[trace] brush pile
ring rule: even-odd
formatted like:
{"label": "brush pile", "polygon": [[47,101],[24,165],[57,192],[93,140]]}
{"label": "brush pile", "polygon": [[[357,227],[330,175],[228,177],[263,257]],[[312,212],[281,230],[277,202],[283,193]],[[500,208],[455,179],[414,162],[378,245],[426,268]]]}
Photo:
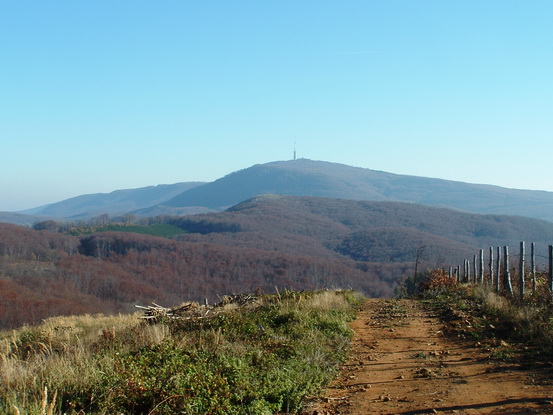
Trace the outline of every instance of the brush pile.
{"label": "brush pile", "polygon": [[152,302],[152,305],[148,306],[135,305],[135,307],[144,310],[144,314],[141,318],[145,320],[150,324],[154,324],[161,321],[187,319],[185,320],[203,318],[217,314],[230,306],[242,307],[259,304],[259,295],[248,293],[242,294],[235,294],[222,297],[220,302],[214,306],[202,305],[196,302],[187,302],[175,308],[167,308]]}

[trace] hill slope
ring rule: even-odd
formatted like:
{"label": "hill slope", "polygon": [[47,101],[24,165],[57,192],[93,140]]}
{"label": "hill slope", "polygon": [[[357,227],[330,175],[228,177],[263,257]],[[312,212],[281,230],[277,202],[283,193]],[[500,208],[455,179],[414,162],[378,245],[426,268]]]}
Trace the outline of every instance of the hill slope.
{"label": "hill slope", "polygon": [[[553,241],[553,223],[536,219],[514,216],[473,214],[446,208],[431,207],[401,202],[379,202],[324,198],[280,196],[273,195],[256,197],[236,205],[224,212],[192,216],[175,219],[174,224],[192,233],[178,237],[183,240],[206,241],[233,246],[241,246],[327,257],[340,253],[358,260],[374,262],[391,262],[414,261],[418,243],[426,244],[429,260],[456,261],[473,254],[477,249],[491,246],[515,245],[522,240],[537,242],[545,254],[546,246]],[[359,248],[368,253],[360,256]]]}
{"label": "hill slope", "polygon": [[[360,200],[385,201],[401,201],[426,205],[448,207],[470,212],[489,214],[502,214],[526,216],[553,221],[553,192],[509,189],[496,186],[473,184],[429,178],[401,175],[354,167],[333,163],[300,159],[301,160],[275,162],[253,166],[230,174],[213,182],[190,189],[162,204],[172,208],[188,206],[203,206],[212,209],[222,210],[254,196],[264,194],[274,194],[298,196],[311,196]],[[139,213],[148,215],[148,210]]]}
{"label": "hill slope", "polygon": [[202,184],[201,182],[186,182],[167,185],[160,185],[134,189],[117,190],[110,193],[103,193],[82,195],[62,201],[22,212],[23,213],[61,219],[65,218],[84,219],[103,214],[113,215],[127,213],[137,209],[146,208],[157,205],[169,200],[185,191]]}
{"label": "hill slope", "polygon": [[[83,195],[52,204],[20,212],[55,219],[86,219],[103,214],[118,215],[129,213],[144,217],[163,215],[185,215],[224,210],[252,197],[265,194],[272,194],[296,196],[309,196],[356,200],[385,201],[399,201],[431,206],[450,207],[458,210],[476,213],[518,215],[553,221],[553,192],[511,189],[488,185],[473,184],[430,178],[401,175],[327,162],[300,159],[292,161],[282,161],[256,165],[235,172],[209,183],[181,183],[115,191],[108,194]],[[0,220],[22,224],[32,224],[37,218],[15,217],[11,215],[1,215]]]}
{"label": "hill slope", "polygon": [[[465,213],[449,209],[396,202],[374,202],[324,198],[283,196],[262,196],[245,201],[224,212],[180,217],[166,216],[148,219],[142,226],[129,227],[127,231],[98,232],[74,236],[0,223],[0,327],[12,327],[54,315],[99,312],[109,313],[132,310],[134,304],[156,303],[171,306],[186,300],[217,302],[218,295],[254,291],[259,288],[268,291],[285,288],[303,290],[338,287],[353,288],[373,297],[391,297],[395,287],[414,272],[415,260],[419,260],[420,269],[462,264],[465,257],[470,259],[481,248],[504,245],[517,246],[520,240],[537,242],[538,255],[544,255],[548,244],[553,243],[553,223],[529,218]],[[145,232],[143,228],[170,224],[185,231],[172,239],[131,232]]]}
{"label": "hill slope", "polygon": [[12,212],[0,212],[0,223],[9,223],[17,225],[26,226],[30,226],[37,222],[42,221],[48,219],[47,217],[37,216],[31,214],[27,214]]}

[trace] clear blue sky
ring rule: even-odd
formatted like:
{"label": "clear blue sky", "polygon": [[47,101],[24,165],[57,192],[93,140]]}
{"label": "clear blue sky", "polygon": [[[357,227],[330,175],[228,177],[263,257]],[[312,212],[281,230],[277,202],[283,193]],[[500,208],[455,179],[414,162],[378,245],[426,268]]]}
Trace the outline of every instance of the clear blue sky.
{"label": "clear blue sky", "polygon": [[0,0],[0,211],[25,209],[79,195],[182,181],[209,181],[254,164],[292,158],[295,139],[298,156],[397,173],[519,188],[553,190],[553,0],[362,1],[269,1],[74,1]]}

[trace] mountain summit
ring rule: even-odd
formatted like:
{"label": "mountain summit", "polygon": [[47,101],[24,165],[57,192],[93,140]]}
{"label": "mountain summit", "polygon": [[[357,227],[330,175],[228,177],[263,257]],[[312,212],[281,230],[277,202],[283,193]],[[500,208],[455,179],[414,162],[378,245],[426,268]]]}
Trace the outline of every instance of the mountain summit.
{"label": "mountain summit", "polygon": [[[255,165],[232,173],[212,182],[191,188],[163,203],[167,210],[192,206],[200,206],[214,210],[222,210],[255,196],[263,194],[274,194],[296,196],[310,196],[359,200],[382,201],[400,201],[432,206],[448,207],[474,213],[520,215],[553,221],[553,192],[510,189],[491,185],[472,184],[447,180],[395,174],[329,162],[300,159],[289,161],[281,161]],[[138,213],[149,215],[147,210]],[[162,206],[157,206],[155,210],[160,211]]]}
{"label": "mountain summit", "polygon": [[163,214],[179,215],[224,210],[243,201],[259,195],[268,194],[295,196],[308,196],[354,200],[406,202],[430,206],[447,207],[473,213],[518,215],[553,221],[553,192],[511,189],[490,185],[475,184],[439,179],[396,174],[328,162],[299,159],[258,164],[229,174],[210,183],[182,183],[116,191],[109,194],[83,195],[23,213],[59,219],[85,219],[105,213],[112,214],[132,213],[142,216],[155,216]]}
{"label": "mountain summit", "polygon": [[281,161],[255,165],[249,168],[237,171],[215,181],[184,192],[165,203],[169,206],[178,207],[194,205],[208,207],[212,209],[224,209],[255,196],[265,194],[274,194],[294,196],[308,196],[338,198],[358,200],[387,200],[379,192],[379,182],[395,175],[328,162],[300,159],[292,161]]}

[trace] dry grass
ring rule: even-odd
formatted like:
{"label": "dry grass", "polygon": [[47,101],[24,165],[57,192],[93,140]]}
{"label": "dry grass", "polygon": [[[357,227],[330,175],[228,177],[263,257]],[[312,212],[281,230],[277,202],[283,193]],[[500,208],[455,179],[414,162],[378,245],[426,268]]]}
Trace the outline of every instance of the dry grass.
{"label": "dry grass", "polygon": [[133,343],[142,343],[159,342],[164,338],[163,327],[149,327],[138,330],[140,322],[136,315],[105,316],[101,315],[85,315],[76,317],[56,317],[47,319],[40,325],[2,333],[0,337],[0,382],[5,388],[0,405],[0,413],[28,413],[51,414],[59,401],[57,394],[59,390],[89,390],[91,386],[99,382],[106,371],[111,371],[112,361],[107,357],[103,359],[95,355],[100,349],[118,340],[119,335],[135,328],[135,332],[141,334],[134,339]]}
{"label": "dry grass", "polygon": [[[316,310],[325,310],[342,309],[347,307],[348,300],[343,296],[337,296],[335,291],[323,291],[317,294],[319,295],[309,297],[303,301],[302,307],[311,309]],[[360,297],[360,293],[352,293],[352,295]]]}
{"label": "dry grass", "polygon": [[[141,373],[150,373],[149,359],[154,358],[151,350],[166,350],[179,366],[196,359],[202,368],[183,366],[189,372],[213,370],[214,385],[207,388],[205,392],[221,389],[217,398],[228,405],[233,400],[225,395],[225,379],[219,378],[224,371],[234,378],[229,382],[246,381],[243,394],[265,393],[286,396],[286,405],[296,405],[302,394],[314,388],[314,379],[327,378],[333,359],[339,359],[348,342],[347,316],[352,314],[352,304],[361,300],[358,294],[347,292],[324,291],[316,293],[302,293],[286,292],[276,298],[263,297],[256,309],[246,307],[238,311],[235,305],[228,305],[216,318],[205,324],[203,320],[186,324],[167,322],[148,326],[138,314],[113,316],[97,315],[51,318],[36,326],[0,333],[0,414],[84,414],[133,413],[134,398],[147,394],[156,405],[179,389],[168,389],[170,395],[157,397],[155,388],[166,388],[163,383],[150,390],[142,382]],[[277,407],[277,402],[264,402],[262,396],[250,402],[246,401],[242,405]],[[273,386],[259,383],[260,376],[276,380],[277,390],[259,391]],[[171,413],[166,407],[173,401],[163,403],[165,409],[157,408],[156,413]],[[254,372],[265,365],[270,374]],[[179,373],[180,381],[185,382],[186,373]],[[131,409],[122,409],[121,405],[131,405]]]}
{"label": "dry grass", "polygon": [[485,286],[477,286],[474,291],[475,298],[482,304],[482,312],[486,315],[494,318],[500,325],[502,329],[509,332],[511,336],[519,338],[523,340],[527,339],[545,345],[553,345],[553,303],[551,295],[549,293],[530,296],[522,302],[517,297],[510,297],[498,294],[489,287]]}
{"label": "dry grass", "polygon": [[475,337],[483,337],[509,340],[526,347],[531,346],[534,353],[538,354],[549,355],[553,354],[553,298],[544,281],[538,281],[537,291],[533,294],[530,289],[522,300],[516,291],[513,296],[505,292],[496,293],[493,286],[488,285],[460,284],[455,283],[440,284],[437,290],[432,284],[436,281],[430,280],[429,289],[422,292],[423,297],[441,311],[446,319],[452,320],[459,319],[466,322],[471,320],[471,324],[460,324],[459,331],[465,331],[464,335]]}

